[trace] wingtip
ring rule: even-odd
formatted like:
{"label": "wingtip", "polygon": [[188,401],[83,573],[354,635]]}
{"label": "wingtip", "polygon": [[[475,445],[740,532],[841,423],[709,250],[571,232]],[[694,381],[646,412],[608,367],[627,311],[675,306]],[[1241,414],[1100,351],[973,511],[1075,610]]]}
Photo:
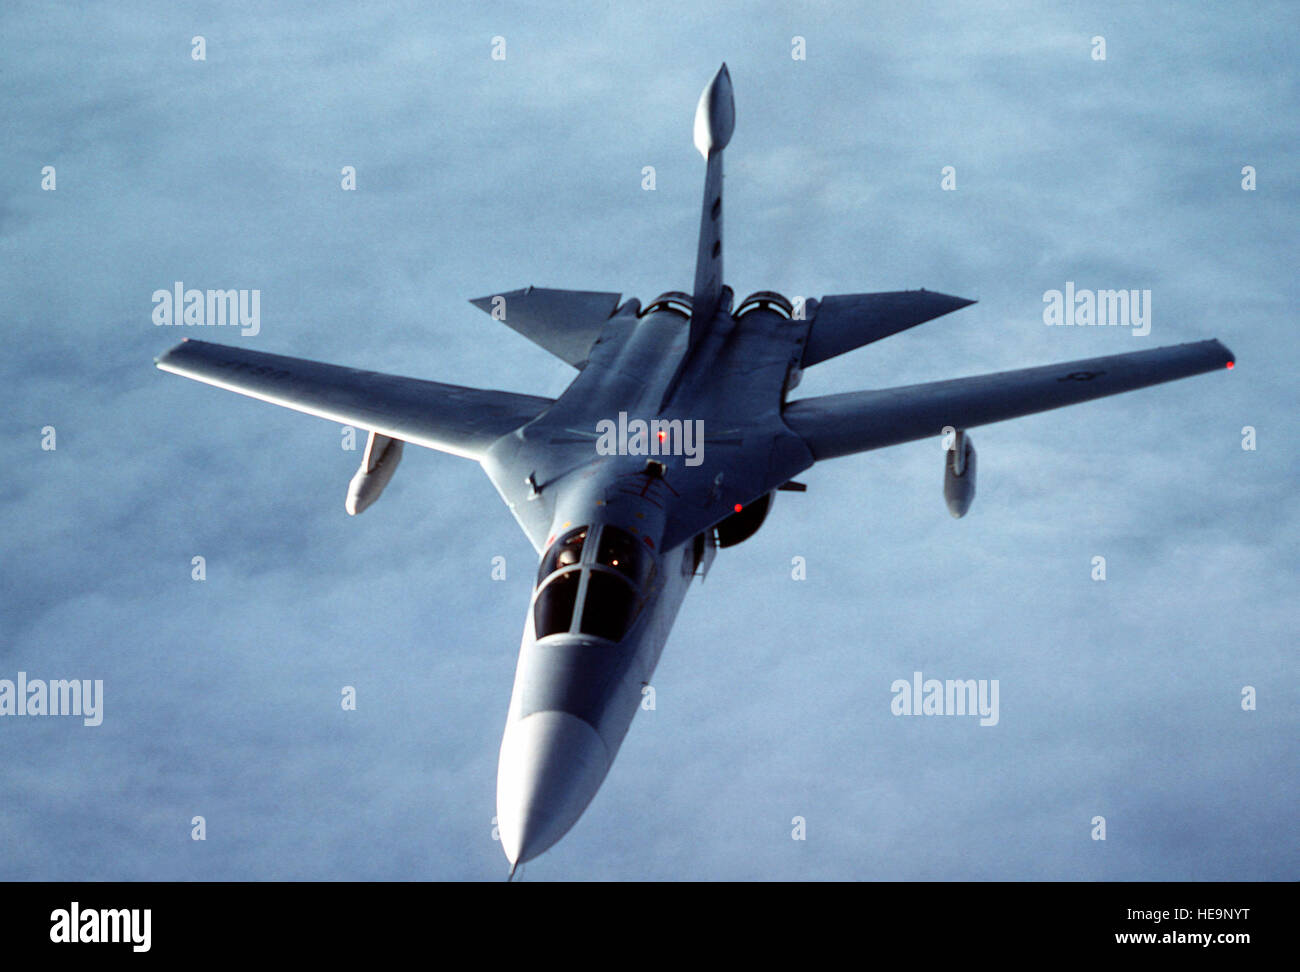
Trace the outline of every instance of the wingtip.
{"label": "wingtip", "polygon": [[1225,358],[1225,365],[1226,369],[1230,370],[1234,369],[1237,360],[1235,354],[1221,341],[1215,338],[1214,343]]}
{"label": "wingtip", "polygon": [[180,342],[167,349],[159,355],[155,356],[153,360],[156,368],[165,370],[165,366],[174,354],[183,348],[186,343],[191,340],[187,338],[183,338]]}

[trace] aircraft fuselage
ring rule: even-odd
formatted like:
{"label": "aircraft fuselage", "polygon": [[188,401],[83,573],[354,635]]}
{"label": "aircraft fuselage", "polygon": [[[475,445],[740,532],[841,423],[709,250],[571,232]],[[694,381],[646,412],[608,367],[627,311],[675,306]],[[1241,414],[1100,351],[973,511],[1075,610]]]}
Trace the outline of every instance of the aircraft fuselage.
{"label": "aircraft fuselage", "polygon": [[[580,375],[548,411],[492,448],[483,465],[542,555],[525,625],[498,769],[498,825],[505,851],[512,862],[528,861],[553,845],[575,823],[600,786],[642,702],[670,630],[706,548],[703,538],[672,536],[670,511],[688,482],[706,474],[707,460],[692,468],[687,455],[651,454],[674,443],[644,442],[645,454],[601,454],[595,417],[614,421],[618,414],[702,423],[707,451],[713,422],[687,409],[660,406],[685,352],[689,321],[679,313],[653,310],[640,317],[635,303],[615,319]],[[714,497],[720,517],[728,510],[721,495]],[[769,390],[777,408],[782,386]]]}

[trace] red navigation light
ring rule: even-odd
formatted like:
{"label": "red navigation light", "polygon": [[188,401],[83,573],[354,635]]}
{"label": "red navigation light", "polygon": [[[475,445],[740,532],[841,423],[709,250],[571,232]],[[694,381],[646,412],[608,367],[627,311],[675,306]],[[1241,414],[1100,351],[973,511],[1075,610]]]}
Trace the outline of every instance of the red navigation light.
{"label": "red navigation light", "polygon": [[1227,369],[1232,370],[1234,367],[1235,362],[1230,359],[1226,364]]}
{"label": "red navigation light", "polygon": [[743,508],[743,505],[737,502],[734,506],[734,511],[737,513],[741,512]]}

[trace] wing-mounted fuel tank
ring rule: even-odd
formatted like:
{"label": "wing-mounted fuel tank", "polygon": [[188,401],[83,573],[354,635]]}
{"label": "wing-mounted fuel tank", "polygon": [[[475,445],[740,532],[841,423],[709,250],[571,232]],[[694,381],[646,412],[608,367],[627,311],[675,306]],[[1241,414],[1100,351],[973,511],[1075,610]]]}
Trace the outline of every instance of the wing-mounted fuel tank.
{"label": "wing-mounted fuel tank", "polygon": [[377,434],[371,430],[360,467],[350,482],[345,507],[349,515],[357,515],[375,502],[391,479],[402,455],[404,441]]}
{"label": "wing-mounted fuel tank", "polygon": [[968,435],[962,430],[955,430],[952,442],[945,453],[944,497],[949,511],[954,518],[960,518],[967,512],[974,498],[976,481],[976,452]]}

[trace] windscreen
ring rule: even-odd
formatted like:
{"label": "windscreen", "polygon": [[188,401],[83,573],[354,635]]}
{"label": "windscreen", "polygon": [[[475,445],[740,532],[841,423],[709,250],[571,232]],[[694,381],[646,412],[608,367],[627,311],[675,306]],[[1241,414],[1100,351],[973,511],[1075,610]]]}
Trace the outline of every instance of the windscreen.
{"label": "windscreen", "polygon": [[602,528],[597,553],[597,562],[613,568],[623,574],[638,588],[642,586],[649,572],[652,560],[648,553],[633,535],[621,529],[607,525]]}
{"label": "windscreen", "polygon": [[604,571],[592,570],[589,575],[581,626],[582,633],[617,641],[622,639],[635,612],[637,595],[628,583],[620,577]]}
{"label": "windscreen", "polygon": [[536,637],[541,638],[549,635],[568,632],[571,625],[582,572],[578,568],[556,575],[538,594],[534,608],[534,625]]}
{"label": "windscreen", "polygon": [[584,525],[567,532],[552,546],[544,557],[539,568],[537,582],[538,586],[554,571],[580,562],[583,548],[589,528]]}

